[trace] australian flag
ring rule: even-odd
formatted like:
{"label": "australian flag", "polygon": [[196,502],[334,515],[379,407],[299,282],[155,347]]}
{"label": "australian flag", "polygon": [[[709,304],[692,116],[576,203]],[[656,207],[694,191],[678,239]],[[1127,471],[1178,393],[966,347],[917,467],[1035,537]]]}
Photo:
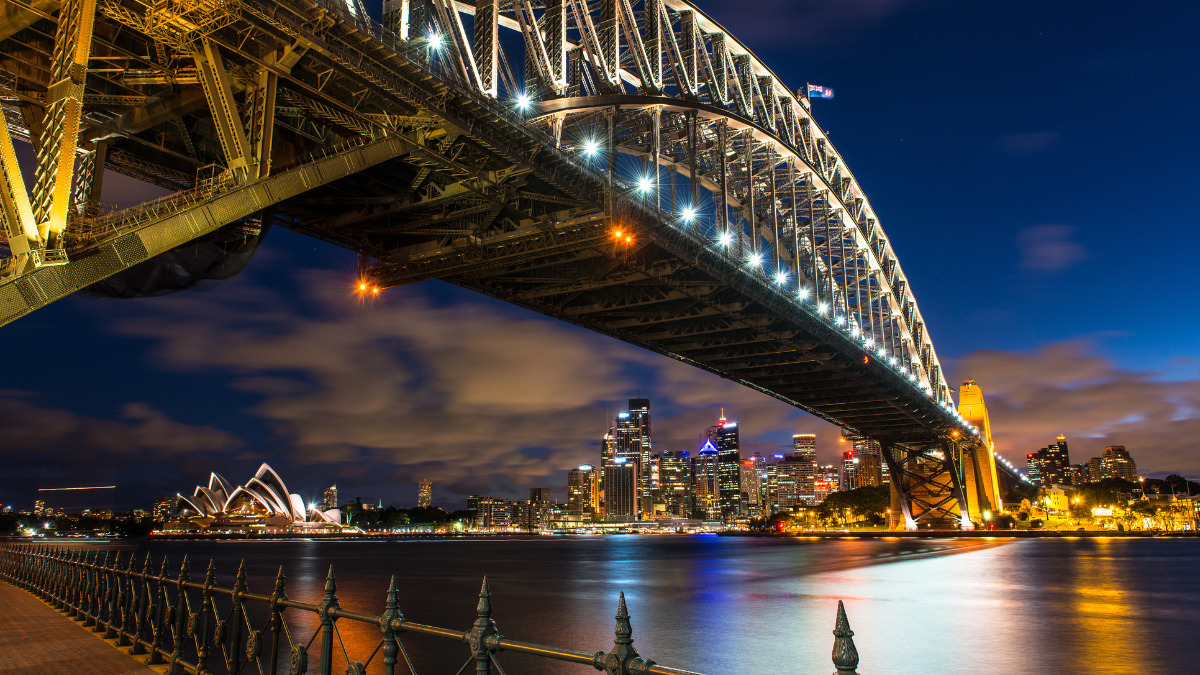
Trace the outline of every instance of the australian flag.
{"label": "australian flag", "polygon": [[829,87],[818,85],[807,84],[807,91],[809,99],[819,98],[826,99],[830,99],[834,98],[834,90]]}

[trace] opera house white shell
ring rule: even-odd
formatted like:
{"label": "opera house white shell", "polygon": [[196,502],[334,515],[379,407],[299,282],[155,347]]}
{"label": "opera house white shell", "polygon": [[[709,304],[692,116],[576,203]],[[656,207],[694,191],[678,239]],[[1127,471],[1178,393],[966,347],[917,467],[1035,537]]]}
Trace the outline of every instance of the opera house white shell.
{"label": "opera house white shell", "polygon": [[263,463],[252,478],[242,485],[235,487],[219,474],[211,473],[207,487],[197,486],[191,497],[179,494],[179,515],[215,519],[245,517],[261,519],[265,524],[284,527],[300,523],[322,523],[341,524],[341,511],[335,508],[324,511],[314,508],[307,509],[301,497],[288,491],[280,476],[267,464]]}

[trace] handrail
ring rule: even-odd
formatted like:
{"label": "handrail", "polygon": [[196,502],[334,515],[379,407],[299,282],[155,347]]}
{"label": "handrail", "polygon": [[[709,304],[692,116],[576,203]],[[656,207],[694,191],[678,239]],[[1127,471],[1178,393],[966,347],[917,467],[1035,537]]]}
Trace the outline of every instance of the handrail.
{"label": "handrail", "polygon": [[[614,643],[609,651],[586,652],[515,640],[500,635],[492,617],[490,588],[484,577],[472,626],[464,631],[407,621],[398,608],[395,576],[385,594],[384,611],[378,614],[342,609],[336,594],[336,580],[332,565],[325,580],[324,596],[316,604],[288,600],[282,566],[270,595],[249,594],[244,559],[239,567],[233,588],[216,586],[214,564],[210,561],[202,582],[193,581],[187,556],[175,576],[169,575],[165,555],[157,574],[153,574],[151,555],[147,553],[138,572],[133,558],[100,550],[67,549],[46,544],[9,544],[0,546],[0,580],[28,591],[134,655],[145,654],[148,665],[167,664],[169,673],[197,675],[227,675],[245,672],[278,673],[282,661],[291,675],[308,672],[308,648],[320,637],[316,670],[320,675],[334,674],[334,653],[345,655],[345,674],[362,675],[382,650],[385,674],[416,673],[401,637],[408,632],[465,643],[477,675],[505,674],[497,658],[503,651],[588,666],[612,675],[699,675],[692,671],[660,665],[639,655],[633,646],[631,620],[623,593],[619,598]],[[337,622],[350,621],[377,627],[383,635],[364,663],[350,659]],[[833,657],[838,673],[854,673],[859,660],[842,604],[839,600]],[[289,618],[299,613],[317,616],[321,626],[307,639]],[[260,629],[262,610],[268,611],[271,620]],[[190,591],[200,591],[199,604],[193,604]],[[217,598],[230,598],[227,606],[218,605]]]}

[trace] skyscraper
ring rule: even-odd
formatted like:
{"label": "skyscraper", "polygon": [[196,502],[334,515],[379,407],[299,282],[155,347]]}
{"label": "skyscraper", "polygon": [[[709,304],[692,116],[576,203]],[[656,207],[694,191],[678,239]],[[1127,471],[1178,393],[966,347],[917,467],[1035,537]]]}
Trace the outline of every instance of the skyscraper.
{"label": "skyscraper", "polygon": [[637,464],[622,457],[618,457],[604,468],[605,502],[605,516],[607,520],[625,522],[637,520],[637,505],[639,492]]}
{"label": "skyscraper", "polygon": [[852,448],[843,452],[838,484],[840,491],[846,491],[855,489],[859,487],[858,478],[858,469],[859,459]]}
{"label": "skyscraper", "polygon": [[432,486],[431,481],[427,479],[422,479],[419,483],[417,504],[418,508],[431,508]]}
{"label": "skyscraper", "polygon": [[815,495],[814,484],[816,477],[817,462],[816,453],[816,434],[795,434],[792,438],[792,461],[797,464],[796,482],[796,503],[809,505],[814,504]]}
{"label": "skyscraper", "polygon": [[34,505],[33,512],[33,516],[40,517],[44,515],[46,510],[45,507],[45,502],[42,500],[36,500]]}
{"label": "skyscraper", "polygon": [[756,518],[762,516],[761,491],[761,475],[755,458],[742,460],[740,467],[740,490],[743,500],[741,507],[742,514],[751,518]]}
{"label": "skyscraper", "polygon": [[[871,485],[881,485],[890,483],[889,470],[883,458],[882,447],[878,441],[856,434],[848,435],[850,441],[855,452],[855,456],[860,458],[859,467],[866,465],[872,467],[869,471],[870,475]],[[875,479],[874,471],[875,461],[864,459],[867,457],[873,457],[878,459],[880,477]],[[860,480],[860,487],[868,485]]]}
{"label": "skyscraper", "polygon": [[718,500],[717,466],[718,460],[718,450],[712,439],[706,439],[693,460],[693,509],[697,515],[706,520],[718,520],[720,516],[720,508]]}
{"label": "skyscraper", "polygon": [[594,519],[600,517],[599,500],[599,473],[593,465],[583,465],[569,471],[567,483],[568,491],[567,509],[570,514],[590,517]]}
{"label": "skyscraper", "polygon": [[652,458],[651,419],[649,409],[650,401],[641,397],[628,400],[630,425],[638,431],[636,438],[638,449],[639,482],[641,498],[649,497],[657,485],[653,475]]}
{"label": "skyscraper", "polygon": [[742,516],[742,509],[740,467],[741,463],[738,427],[736,422],[727,421],[722,413],[718,426],[716,447],[718,451],[717,466],[718,502],[722,519],[729,522]]}
{"label": "skyscraper", "polygon": [[[839,479],[840,467],[833,465],[822,465],[818,467],[817,480],[824,481],[829,484],[831,493],[840,490]],[[821,497],[818,504],[825,499]]]}
{"label": "skyscraper", "polygon": [[692,505],[692,474],[691,457],[687,451],[669,452],[661,453],[659,461],[659,493],[667,514],[681,518],[691,517]]}

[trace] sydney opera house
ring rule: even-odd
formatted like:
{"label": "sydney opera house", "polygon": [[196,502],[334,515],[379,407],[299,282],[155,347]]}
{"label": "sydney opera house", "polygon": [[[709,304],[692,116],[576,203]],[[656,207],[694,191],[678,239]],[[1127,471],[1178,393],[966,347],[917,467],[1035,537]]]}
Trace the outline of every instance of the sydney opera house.
{"label": "sydney opera house", "polygon": [[281,477],[265,462],[250,480],[236,487],[216,472],[211,473],[207,487],[197,485],[191,497],[178,494],[177,513],[164,529],[168,533],[256,533],[271,534],[337,532],[342,531],[340,509],[332,508],[323,511],[313,506],[307,508],[300,495],[289,492]]}

